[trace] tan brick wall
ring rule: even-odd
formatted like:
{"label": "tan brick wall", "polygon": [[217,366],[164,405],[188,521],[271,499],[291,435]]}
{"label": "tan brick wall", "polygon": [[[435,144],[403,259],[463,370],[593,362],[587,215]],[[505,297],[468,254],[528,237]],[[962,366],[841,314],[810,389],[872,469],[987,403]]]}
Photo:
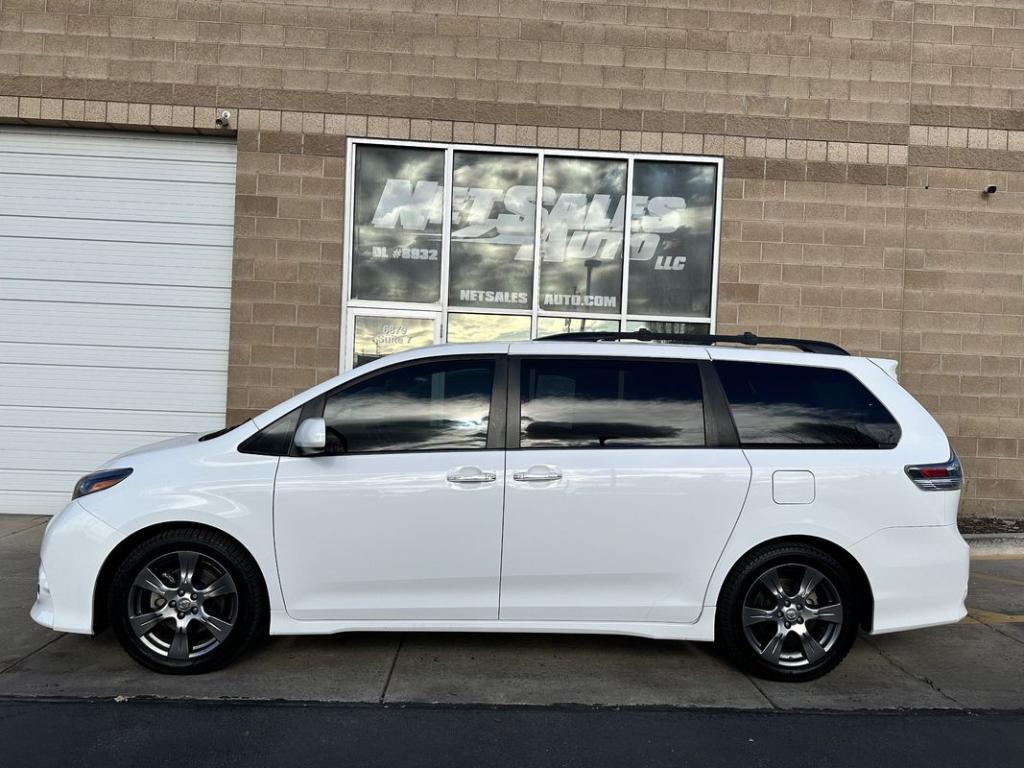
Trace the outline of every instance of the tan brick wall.
{"label": "tan brick wall", "polygon": [[[629,151],[705,153],[726,156],[719,328],[830,338],[858,352],[899,357],[903,381],[943,422],[971,475],[963,508],[971,514],[1024,514],[1024,2],[926,2],[868,0],[672,0],[617,4],[578,0],[299,0],[279,3],[152,0],[0,0],[0,122],[211,132],[217,111],[231,109],[240,144],[228,418],[243,418],[335,372],[338,363],[345,137],[364,136]],[[979,193],[990,182],[1001,188],[993,197]]]}

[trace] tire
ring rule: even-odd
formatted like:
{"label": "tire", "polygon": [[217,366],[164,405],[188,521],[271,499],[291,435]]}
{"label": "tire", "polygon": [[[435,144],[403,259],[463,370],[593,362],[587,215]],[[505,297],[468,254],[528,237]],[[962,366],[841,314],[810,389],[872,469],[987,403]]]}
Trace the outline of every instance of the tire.
{"label": "tire", "polygon": [[716,642],[742,669],[756,676],[777,681],[803,682],[820,677],[835,668],[848,653],[856,637],[858,618],[857,596],[847,569],[831,555],[811,545],[779,543],[755,550],[737,563],[723,585],[716,614]]}
{"label": "tire", "polygon": [[168,674],[201,674],[226,666],[265,632],[267,611],[262,575],[254,560],[237,542],[217,532],[201,528],[183,527],[163,531],[143,540],[128,552],[113,574],[107,600],[107,614],[119,643],[134,660],[153,671]]}

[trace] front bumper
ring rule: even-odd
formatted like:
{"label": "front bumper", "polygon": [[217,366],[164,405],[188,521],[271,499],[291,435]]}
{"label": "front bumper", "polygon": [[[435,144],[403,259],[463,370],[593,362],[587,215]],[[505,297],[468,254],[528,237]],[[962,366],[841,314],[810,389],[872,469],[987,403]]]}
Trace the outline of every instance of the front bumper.
{"label": "front bumper", "polygon": [[43,539],[40,556],[41,560],[36,600],[31,610],[31,618],[41,625],[62,632],[91,634],[93,630],[93,599],[96,582],[104,561],[111,551],[123,538],[117,531],[89,513],[74,500],[50,521]]}
{"label": "front bumper", "polygon": [[966,615],[965,601],[969,576],[969,547],[954,524],[941,526],[901,527],[883,529],[868,537],[851,548],[851,553],[863,567],[870,583],[874,599],[872,635],[958,622]]}

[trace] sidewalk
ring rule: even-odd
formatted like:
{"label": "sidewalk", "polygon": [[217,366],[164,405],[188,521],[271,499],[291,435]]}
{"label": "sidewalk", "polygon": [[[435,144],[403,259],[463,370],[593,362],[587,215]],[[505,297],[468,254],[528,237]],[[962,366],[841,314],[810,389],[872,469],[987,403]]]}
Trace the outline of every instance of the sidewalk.
{"label": "sidewalk", "polygon": [[665,642],[608,636],[365,633],[324,637],[274,638],[227,669],[202,677],[170,677],[151,674],[131,662],[108,632],[96,638],[56,634],[36,626],[27,615],[34,596],[38,548],[45,519],[0,516],[0,607],[6,616],[0,627],[0,696],[222,698],[379,703],[650,705],[695,708],[852,710],[867,709],[1024,709],[1024,557],[996,557],[973,560],[968,619],[958,625],[876,637],[862,636],[846,661],[832,674],[805,686],[769,683],[740,674],[707,644]]}

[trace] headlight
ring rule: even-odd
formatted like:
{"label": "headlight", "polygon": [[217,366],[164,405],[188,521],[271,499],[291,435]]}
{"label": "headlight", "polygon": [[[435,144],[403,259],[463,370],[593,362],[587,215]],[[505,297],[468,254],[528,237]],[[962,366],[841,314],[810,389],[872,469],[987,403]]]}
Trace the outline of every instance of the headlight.
{"label": "headlight", "polygon": [[103,470],[86,475],[79,480],[74,488],[73,499],[107,489],[116,485],[128,477],[134,471],[130,468]]}

